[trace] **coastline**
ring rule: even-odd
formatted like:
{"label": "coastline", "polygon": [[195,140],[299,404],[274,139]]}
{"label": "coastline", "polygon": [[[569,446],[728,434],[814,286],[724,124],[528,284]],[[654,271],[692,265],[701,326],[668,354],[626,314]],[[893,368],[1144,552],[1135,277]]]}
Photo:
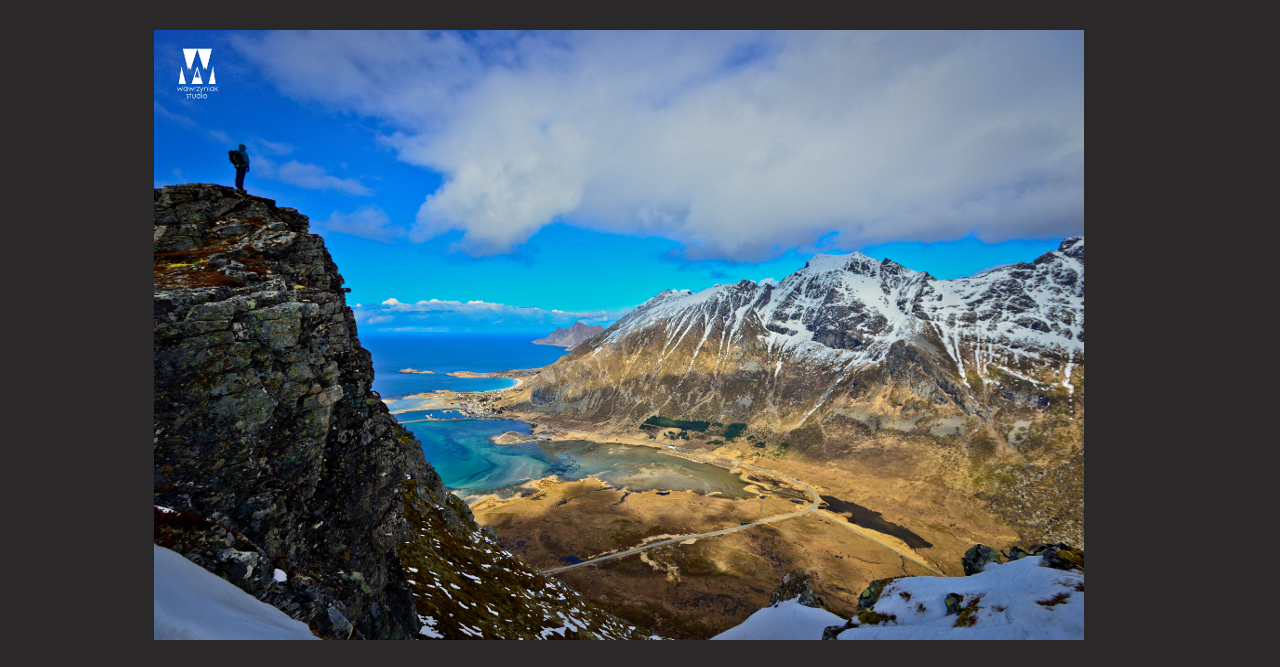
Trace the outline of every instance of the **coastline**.
{"label": "coastline", "polygon": [[[765,524],[788,532],[812,530],[797,517],[807,516],[823,526],[824,540],[859,553],[883,549],[901,558],[903,570],[909,562],[923,569],[918,573],[947,576],[935,562],[898,538],[855,523],[848,517],[829,510],[814,487],[771,466],[764,468],[738,451],[727,452],[719,447],[703,450],[617,432],[594,432],[537,421],[541,414],[499,415],[490,413],[477,419],[509,419],[530,424],[530,435],[516,438],[506,432],[489,438],[495,444],[507,444],[502,440],[525,442],[579,440],[644,446],[669,456],[724,468],[743,482],[752,497],[747,499],[719,499],[720,493],[667,490],[655,493],[612,485],[596,474],[570,481],[555,475],[526,480],[500,489],[481,492],[452,491],[479,517],[485,515],[504,516],[513,512],[540,526],[539,513],[525,514],[541,506],[544,499],[556,501],[555,507],[574,501],[566,516],[585,521],[583,511],[594,517],[600,508],[591,509],[606,496],[617,505],[627,498],[632,512],[650,524],[674,505],[728,502],[722,506],[735,515],[728,525],[670,526],[663,540],[644,534],[639,544],[586,546],[570,562],[538,562],[545,573],[579,569],[596,562],[641,553],[643,560],[665,544],[727,535]],[[845,547],[850,532],[865,540],[859,546]],[[595,501],[579,501],[575,499],[593,497],[597,491],[605,494]],[[716,539],[709,548],[717,549],[722,540]]]}
{"label": "coastline", "polygon": [[[912,561],[939,576],[948,576],[934,567],[937,563],[923,555],[899,538],[868,527],[855,524],[850,518],[829,509],[821,499],[818,491],[805,482],[777,470],[758,465],[759,456],[748,460],[738,452],[729,453],[718,447],[708,451],[701,451],[678,445],[671,446],[663,442],[612,432],[590,432],[538,422],[516,416],[515,420],[530,424],[532,433],[552,441],[571,440],[582,440],[594,442],[609,442],[649,447],[671,456],[709,465],[718,465],[739,477],[758,493],[785,499],[803,505],[794,492],[798,491],[800,497],[811,495],[807,500],[813,504],[806,510],[773,517],[762,522],[767,522],[811,512],[886,548]],[[762,484],[763,480],[750,478],[753,472],[776,478]],[[732,461],[732,466],[723,465]]]}
{"label": "coastline", "polygon": [[457,410],[463,412],[470,419],[505,419],[493,411],[504,392],[516,390],[525,384],[524,377],[540,371],[540,369],[518,369],[493,373],[478,373],[467,371],[460,371],[446,374],[453,377],[470,378],[498,378],[514,380],[515,384],[497,389],[460,391],[451,389],[441,389],[410,394],[399,398],[382,398],[383,403],[388,407],[390,414],[395,415],[426,410]]}

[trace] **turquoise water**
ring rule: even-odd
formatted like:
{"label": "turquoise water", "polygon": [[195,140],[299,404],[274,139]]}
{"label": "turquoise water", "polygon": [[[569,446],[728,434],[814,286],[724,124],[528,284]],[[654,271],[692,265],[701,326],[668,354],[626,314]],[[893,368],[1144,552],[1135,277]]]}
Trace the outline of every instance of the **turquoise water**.
{"label": "turquoise water", "polygon": [[508,431],[529,435],[531,427],[525,422],[502,420],[468,420],[449,422],[420,422],[404,424],[422,442],[425,458],[438,472],[447,487],[472,492],[491,490],[554,474],[567,466],[544,452],[534,444],[495,445],[488,437]]}
{"label": "turquoise water", "polygon": [[[595,476],[611,486],[636,491],[688,491],[740,499],[753,497],[739,477],[720,467],[690,461],[663,453],[656,448],[634,445],[580,441],[540,441],[508,445],[496,445],[488,438],[509,431],[529,435],[531,426],[523,422],[507,420],[470,420],[446,422],[417,422],[404,424],[422,443],[425,457],[436,469],[447,487],[461,491],[463,496],[494,492],[505,497],[517,493],[521,483],[554,475],[565,482]],[[414,412],[397,415],[404,422]]]}
{"label": "turquoise water", "polygon": [[469,417],[456,410],[411,410],[406,412],[402,412],[394,415],[400,422],[404,422],[432,418],[440,420],[449,420],[476,419],[473,417]]}
{"label": "turquoise water", "polygon": [[[554,475],[567,481],[596,476],[612,486],[637,491],[689,491],[705,494],[717,493],[734,499],[751,497],[740,478],[719,467],[687,461],[650,447],[575,441],[555,442],[546,441],[497,446],[488,438],[509,431],[529,435],[531,426],[515,420],[472,420],[455,411],[417,409],[424,400],[402,398],[406,395],[437,390],[478,391],[510,387],[514,380],[452,378],[443,373],[458,371],[492,372],[520,368],[537,368],[552,363],[567,352],[562,348],[529,344],[539,334],[362,334],[360,343],[371,352],[375,374],[373,389],[381,394],[391,411],[406,411],[395,416],[421,441],[426,460],[434,466],[448,488],[461,491],[464,496],[492,492],[505,496],[517,493],[521,483]],[[398,373],[401,368],[436,371],[437,375]],[[422,421],[429,415],[436,419],[457,421]]]}

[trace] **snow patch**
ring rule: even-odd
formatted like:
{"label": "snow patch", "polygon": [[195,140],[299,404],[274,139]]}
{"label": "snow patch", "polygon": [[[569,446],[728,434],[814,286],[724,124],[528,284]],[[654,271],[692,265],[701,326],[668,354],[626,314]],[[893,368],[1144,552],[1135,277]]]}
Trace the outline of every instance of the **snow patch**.
{"label": "snow patch", "polygon": [[226,581],[196,565],[172,550],[153,544],[153,639],[317,639],[305,624],[290,618],[279,610],[258,600]]}
{"label": "snow patch", "polygon": [[[837,637],[841,640],[900,639],[1084,639],[1084,573],[1041,567],[1042,556],[1031,556],[1003,564],[990,563],[979,573],[966,577],[909,577],[897,580],[886,586],[873,608],[876,613],[893,616],[895,620],[878,625],[865,625],[844,630]],[[825,611],[801,606],[793,599],[759,610],[741,624],[712,639],[821,639],[825,626],[844,625],[846,620]],[[946,614],[946,597],[953,593],[963,596],[959,604],[961,608],[970,607],[969,617],[975,621],[968,627],[954,627],[959,616]]]}

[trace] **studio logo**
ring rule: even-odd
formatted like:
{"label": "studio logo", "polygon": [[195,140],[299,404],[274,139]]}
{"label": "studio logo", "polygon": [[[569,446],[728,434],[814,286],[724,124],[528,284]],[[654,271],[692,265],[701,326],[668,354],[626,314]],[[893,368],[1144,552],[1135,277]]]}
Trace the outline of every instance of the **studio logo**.
{"label": "studio logo", "polygon": [[210,61],[212,48],[185,48],[182,49],[185,60],[185,68],[180,67],[179,72],[178,91],[187,93],[187,99],[207,99],[209,92],[217,92],[215,72]]}

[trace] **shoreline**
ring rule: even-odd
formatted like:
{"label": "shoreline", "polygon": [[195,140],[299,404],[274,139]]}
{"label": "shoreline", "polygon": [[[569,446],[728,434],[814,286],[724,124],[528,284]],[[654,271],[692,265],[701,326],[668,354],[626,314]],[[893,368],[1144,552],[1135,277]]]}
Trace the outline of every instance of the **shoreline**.
{"label": "shoreline", "polygon": [[[580,431],[529,420],[516,415],[508,420],[529,424],[532,438],[527,442],[575,440],[602,443],[613,442],[635,446],[644,446],[673,457],[723,468],[740,479],[753,495],[766,495],[789,500],[803,508],[716,531],[684,537],[703,538],[812,513],[816,516],[833,522],[941,576],[947,575],[926,562],[927,558],[899,538],[856,523],[849,518],[827,508],[818,491],[805,482],[778,471],[762,467],[755,463],[713,452],[703,452],[622,434]],[[486,505],[501,505],[527,497],[516,489],[532,487],[535,491],[530,495],[537,496],[560,484],[592,479],[608,488],[622,490],[599,477],[598,473],[575,480],[564,480],[557,474],[508,485],[514,492],[507,498],[491,491],[463,495],[451,489],[468,507],[484,509]],[[607,559],[646,550],[655,545],[642,544],[614,555],[597,555],[588,560]],[[752,471],[776,478],[772,483],[761,484],[761,480],[750,478]],[[798,492],[800,496],[808,495],[809,508],[794,496]],[[545,573],[589,564],[584,562],[550,570]],[[722,496],[719,491],[708,494],[696,494],[711,497]],[[492,420],[502,419],[490,416],[478,418]],[[663,496],[675,491],[667,488]],[[721,461],[735,464],[726,467]],[[628,491],[632,493],[642,493],[646,491]],[[705,459],[721,459],[714,462]]]}
{"label": "shoreline", "polygon": [[[448,389],[439,389],[408,394],[397,398],[382,398],[384,402],[392,400],[427,399],[437,399],[450,403],[457,403],[460,397],[469,394],[489,394],[517,390],[527,383],[525,378],[541,373],[542,367],[529,369],[513,369],[491,372],[457,371],[442,373],[447,376],[464,379],[504,379],[515,380],[512,386],[484,390]],[[407,368],[397,372],[407,374],[420,374],[439,375],[436,371]],[[393,410],[393,414],[407,411],[411,409]],[[433,407],[412,408],[415,409],[437,409]]]}
{"label": "shoreline", "polygon": [[[525,383],[522,378],[514,377],[510,378],[502,377],[501,379],[511,379],[517,383],[512,386],[486,390],[462,390],[446,389],[434,390],[430,392],[420,392],[403,396],[401,399],[383,399],[390,400],[421,399],[435,398],[437,393],[446,392],[459,395],[464,394],[501,392],[517,389]],[[474,377],[464,376],[455,376],[452,372],[446,375],[458,377],[468,377],[468,379],[488,379],[487,377],[481,376]]]}

